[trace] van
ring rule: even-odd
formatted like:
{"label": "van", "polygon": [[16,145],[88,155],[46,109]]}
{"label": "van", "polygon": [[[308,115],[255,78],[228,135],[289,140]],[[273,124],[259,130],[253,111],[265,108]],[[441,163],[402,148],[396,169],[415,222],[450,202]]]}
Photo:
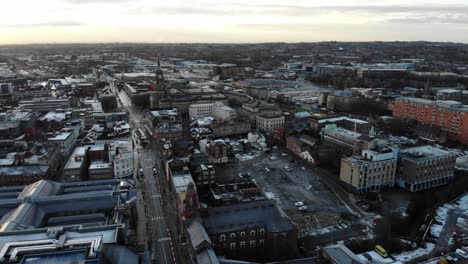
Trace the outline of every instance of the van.
{"label": "van", "polygon": [[374,249],[378,254],[384,258],[387,258],[388,256],[388,254],[384,248],[379,245],[376,245]]}

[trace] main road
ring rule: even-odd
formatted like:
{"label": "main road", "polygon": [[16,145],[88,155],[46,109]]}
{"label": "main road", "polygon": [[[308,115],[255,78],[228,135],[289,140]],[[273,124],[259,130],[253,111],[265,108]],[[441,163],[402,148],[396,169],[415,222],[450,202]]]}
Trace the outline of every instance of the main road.
{"label": "main road", "polygon": [[[170,231],[163,208],[164,196],[161,191],[165,188],[167,188],[162,177],[162,171],[159,152],[155,148],[155,144],[150,144],[150,147],[139,146],[136,141],[134,150],[137,175],[140,175],[139,168],[143,169],[144,177],[135,177],[143,191],[143,202],[146,221],[146,231],[147,229],[146,239],[151,261],[153,263],[162,263],[166,264],[173,263],[180,263],[178,255],[174,249],[173,235]],[[119,107],[124,108],[129,114],[130,124],[134,130],[140,128],[145,132],[144,114],[142,110],[132,105],[130,98],[123,90],[119,92],[117,88],[111,84],[111,86],[118,95],[119,101]],[[153,174],[153,168],[157,170]],[[175,221],[169,221],[170,224]]]}

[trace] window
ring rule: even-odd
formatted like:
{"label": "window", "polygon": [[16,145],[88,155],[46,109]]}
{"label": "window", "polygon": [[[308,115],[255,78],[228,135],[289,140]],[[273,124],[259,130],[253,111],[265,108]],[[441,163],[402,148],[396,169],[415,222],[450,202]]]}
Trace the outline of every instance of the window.
{"label": "window", "polygon": [[231,243],[229,244],[230,246],[231,251],[232,250],[236,248],[236,243]]}
{"label": "window", "polygon": [[247,242],[243,241],[241,242],[240,243],[240,248],[245,248],[246,247],[246,243]]}
{"label": "window", "polygon": [[242,237],[246,235],[246,233],[244,232],[240,232],[240,236]]}
{"label": "window", "polygon": [[250,244],[250,247],[255,247],[255,240],[251,240],[249,244]]}
{"label": "window", "polygon": [[250,232],[250,236],[251,234],[252,236],[256,234],[256,231],[255,230],[251,230]]}
{"label": "window", "polygon": [[264,235],[265,233],[265,229],[260,229],[259,233],[260,235]]}
{"label": "window", "polygon": [[264,246],[264,240],[259,240],[259,246]]}
{"label": "window", "polygon": [[236,237],[236,234],[235,233],[231,233],[230,236],[231,240],[232,239]]}
{"label": "window", "polygon": [[219,238],[220,241],[225,241],[226,240],[226,236],[225,235],[221,235]]}

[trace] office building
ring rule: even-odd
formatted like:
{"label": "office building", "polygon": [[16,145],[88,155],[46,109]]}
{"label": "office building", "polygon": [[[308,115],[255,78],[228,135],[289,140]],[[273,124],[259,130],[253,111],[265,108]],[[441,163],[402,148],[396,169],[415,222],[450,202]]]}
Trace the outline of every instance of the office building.
{"label": "office building", "polygon": [[372,150],[364,150],[361,156],[354,156],[342,158],[341,163],[340,176],[340,180],[345,183],[349,190],[355,192],[364,192],[379,191],[388,188],[394,187],[397,164],[397,151],[398,150],[386,147],[382,147]]}
{"label": "office building", "polygon": [[454,177],[454,170],[456,158],[456,154],[451,152],[440,149],[430,146],[420,146],[401,150],[400,149],[398,156],[398,183],[401,187],[409,190],[413,192],[424,190],[443,185],[453,181]]}

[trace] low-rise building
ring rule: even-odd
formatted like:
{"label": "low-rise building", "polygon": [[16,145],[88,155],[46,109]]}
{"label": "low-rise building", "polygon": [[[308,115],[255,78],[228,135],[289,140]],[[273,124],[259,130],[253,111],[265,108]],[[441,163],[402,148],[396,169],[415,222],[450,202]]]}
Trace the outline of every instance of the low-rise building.
{"label": "low-rise building", "polygon": [[66,109],[70,108],[70,99],[65,99],[45,98],[35,98],[31,100],[23,100],[18,102],[18,105],[21,109],[34,111],[37,112],[46,112],[53,111],[59,109]]}
{"label": "low-rise building", "polygon": [[99,180],[111,179],[114,178],[114,173],[113,165],[112,163],[102,162],[94,162],[90,164],[88,171],[89,179],[90,181]]}
{"label": "low-rise building", "polygon": [[206,144],[205,148],[207,153],[209,157],[209,161],[214,164],[227,163],[231,162],[233,160],[234,156],[232,148],[232,146],[228,143],[223,140],[219,139],[210,142]]}
{"label": "low-rise building", "polygon": [[0,166],[0,186],[14,186],[25,185],[30,184],[39,180],[48,179],[49,177],[49,166],[31,165],[29,166],[11,166],[4,167]]}
{"label": "low-rise building", "polygon": [[167,139],[173,139],[182,137],[183,131],[182,122],[180,114],[178,110],[174,108],[175,109],[166,109],[148,112],[147,116],[149,120],[152,125],[153,132],[153,136],[156,140]]}
{"label": "low-rise building", "polygon": [[110,143],[109,150],[109,161],[113,163],[114,173],[115,177],[118,178],[129,177],[133,175],[134,169],[134,156],[131,143],[127,141],[115,141]]}
{"label": "low-rise building", "polygon": [[52,143],[57,145],[64,155],[68,155],[73,149],[76,143],[77,137],[78,139],[79,132],[73,129],[69,129],[71,130],[64,130],[57,133],[53,136],[48,138],[48,141]]}
{"label": "low-rise building", "polygon": [[233,136],[244,135],[249,133],[251,129],[251,125],[248,119],[243,119],[237,118],[235,119],[223,121],[215,121],[212,125],[212,127],[213,137],[217,138],[222,137]]}
{"label": "low-rise building", "polygon": [[214,207],[206,209],[202,214],[203,224],[210,238],[214,245],[214,249],[217,254],[225,256],[231,259],[266,262],[284,260],[293,258],[297,256],[297,243],[298,231],[287,216],[276,204],[274,200],[259,200]]}
{"label": "low-rise building", "polygon": [[340,180],[347,185],[350,191],[359,192],[379,191],[386,188],[394,187],[397,164],[397,151],[398,150],[386,147],[383,147],[371,150],[364,150],[361,156],[354,156],[342,158],[341,163],[340,176]]}
{"label": "low-rise building", "polygon": [[195,169],[194,178],[197,187],[202,186],[208,186],[215,183],[216,181],[216,172],[214,166],[210,164],[201,164]]}
{"label": "low-rise building", "polygon": [[286,118],[282,115],[271,116],[269,115],[258,115],[256,118],[256,127],[258,131],[272,132],[277,128],[284,127],[285,119]]}
{"label": "low-rise building", "polygon": [[86,155],[88,147],[77,147],[72,154],[64,167],[63,171],[64,175],[64,182],[74,182],[81,181],[87,178],[87,171],[89,162]]}
{"label": "low-rise building", "polygon": [[420,146],[401,150],[400,149],[398,157],[398,183],[401,187],[409,190],[413,192],[428,189],[449,183],[454,180],[454,172],[456,157],[457,154],[430,146]]}
{"label": "low-rise building", "polygon": [[295,155],[299,157],[304,160],[310,164],[314,165],[318,165],[320,163],[320,159],[314,150],[315,149],[317,140],[316,139],[306,135],[301,135],[297,136],[293,135],[286,138],[286,147]]}
{"label": "low-rise building", "polygon": [[234,109],[220,102],[214,102],[216,103],[198,104],[194,104],[190,105],[189,110],[189,117],[192,119],[211,116],[220,121],[235,119],[237,115]]}
{"label": "low-rise building", "polygon": [[338,147],[346,152],[346,154],[353,155],[358,155],[364,150],[370,149],[376,147],[379,143],[379,139],[365,135],[342,128],[332,125],[323,129],[321,133],[323,141],[328,144]]}

